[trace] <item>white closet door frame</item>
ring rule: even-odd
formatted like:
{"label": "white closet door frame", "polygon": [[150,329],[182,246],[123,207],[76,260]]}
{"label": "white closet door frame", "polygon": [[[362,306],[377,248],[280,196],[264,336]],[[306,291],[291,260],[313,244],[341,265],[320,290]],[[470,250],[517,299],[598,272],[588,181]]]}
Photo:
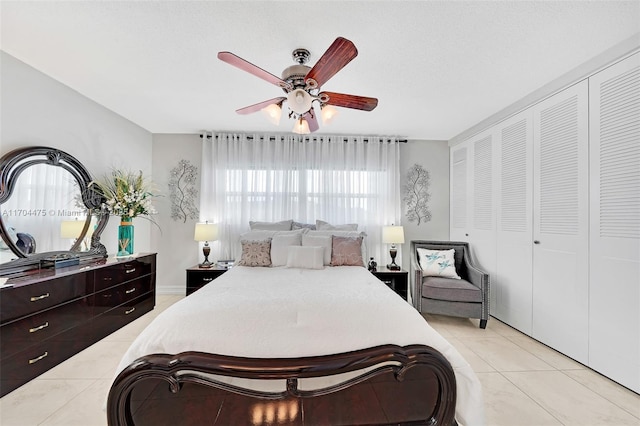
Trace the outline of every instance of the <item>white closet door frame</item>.
{"label": "white closet door frame", "polygon": [[533,106],[534,152],[533,312],[532,332],[534,337],[582,363],[588,364],[588,337],[589,259],[588,254],[589,232],[588,107],[588,81],[584,80]]}
{"label": "white closet door frame", "polygon": [[533,111],[529,108],[498,125],[496,147],[496,275],[492,282],[492,287],[496,295],[495,316],[506,323],[528,335],[532,334],[532,281],[533,247],[532,243],[533,227]]}
{"label": "white closet door frame", "polygon": [[450,149],[450,192],[451,196],[450,209],[450,240],[455,241],[467,241],[468,229],[467,230],[469,217],[468,213],[469,207],[468,197],[469,179],[468,173],[469,153],[468,143],[464,142],[455,146]]}
{"label": "white closet door frame", "polygon": [[490,280],[490,296],[489,300],[490,314],[494,314],[497,300],[495,292],[491,284],[496,275],[496,205],[495,201],[496,193],[496,154],[495,143],[496,139],[495,128],[480,133],[469,140],[469,150],[468,186],[470,190],[467,195],[469,200],[468,219],[468,231],[467,240],[470,245],[471,253],[477,266],[489,274]]}
{"label": "white closet door frame", "polygon": [[496,295],[491,286],[491,282],[496,274],[495,202],[495,175],[496,153],[494,145],[495,137],[494,130],[489,129],[474,136],[451,149],[451,177],[450,240],[469,242],[472,257],[477,265],[490,275],[490,295],[489,306],[492,315],[496,305]]}
{"label": "white closet door frame", "polygon": [[590,157],[591,179],[590,281],[589,365],[635,391],[640,393],[640,52],[631,57],[600,72],[590,78]]}

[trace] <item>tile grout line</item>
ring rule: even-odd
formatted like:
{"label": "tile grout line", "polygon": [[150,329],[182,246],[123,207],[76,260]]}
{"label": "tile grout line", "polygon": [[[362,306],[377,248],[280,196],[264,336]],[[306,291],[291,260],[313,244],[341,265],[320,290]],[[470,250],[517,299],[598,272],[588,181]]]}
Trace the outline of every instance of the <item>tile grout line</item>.
{"label": "tile grout line", "polygon": [[[460,341],[464,346],[490,366],[497,373],[516,388],[534,404],[537,406],[560,424],[565,426],[565,424],[528,393],[513,382],[509,378],[503,374],[503,371],[497,368],[480,354],[472,348],[464,344],[464,341]],[[503,335],[494,330],[493,331],[499,336],[491,338],[500,338],[512,343],[518,347],[551,367],[554,370],[541,370],[544,371],[559,371],[553,366],[549,364],[525,348],[514,342],[505,335]],[[522,370],[524,371],[508,371],[511,372],[530,372],[537,373],[542,371]]]}
{"label": "tile grout line", "polygon": [[[581,385],[602,398],[608,401],[615,406],[626,413],[639,420],[640,418],[626,409],[626,408],[619,405],[614,401],[608,397],[602,394],[596,390],[580,382],[566,372],[569,371],[576,371],[574,370],[558,370],[564,375],[576,383]],[[604,379],[611,380],[596,371],[586,367],[588,369],[594,373],[600,375]],[[617,386],[623,386],[615,382],[613,383]]]}
{"label": "tile grout line", "polygon": [[[39,421],[38,426],[43,424],[56,413],[62,410],[90,387],[96,383],[100,379],[96,379],[91,381],[87,386],[82,389],[57,409],[53,411],[44,419],[40,423]],[[91,379],[81,379],[77,378],[73,379],[37,379],[37,378],[33,380],[88,380],[93,380]]]}
{"label": "tile grout line", "polygon": [[[558,371],[576,383],[582,386],[608,401],[623,411],[640,420],[637,416],[630,412],[625,408],[619,405],[615,401],[586,385],[578,381],[573,377],[566,373],[568,371],[582,371],[587,370],[599,375],[605,379],[610,380],[596,371],[574,359],[540,342],[532,337],[522,333],[526,337],[543,345],[561,356],[569,359],[579,364],[585,368],[579,369],[560,369],[553,366],[539,356],[529,351],[517,342],[509,338],[509,336],[505,336],[508,340],[537,358],[554,368],[554,370]],[[614,382],[618,386],[623,386],[615,382]]]}
{"label": "tile grout line", "polygon": [[[506,376],[504,375],[502,371],[498,371],[498,373],[521,392],[534,403],[541,408],[544,412],[548,413],[551,417],[558,421],[562,425],[567,425],[551,412],[548,410],[539,402],[532,396],[523,389],[521,388],[515,383]],[[558,371],[560,370],[555,370]]]}

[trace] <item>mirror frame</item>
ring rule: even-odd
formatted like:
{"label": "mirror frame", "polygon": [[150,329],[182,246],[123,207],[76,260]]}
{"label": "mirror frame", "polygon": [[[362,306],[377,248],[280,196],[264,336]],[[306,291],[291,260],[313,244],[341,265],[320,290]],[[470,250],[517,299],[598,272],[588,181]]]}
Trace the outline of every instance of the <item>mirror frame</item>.
{"label": "mirror frame", "polygon": [[[40,164],[45,164],[63,168],[75,178],[79,186],[83,202],[88,211],[87,217],[80,236],[68,251],[56,251],[28,254],[23,253],[9,237],[1,213],[0,217],[0,237],[18,258],[0,265],[0,274],[5,271],[18,271],[39,268],[41,259],[58,255],[71,255],[79,257],[81,261],[85,259],[103,258],[107,257],[107,251],[104,245],[100,243],[100,236],[109,219],[109,213],[102,207],[105,197],[96,185],[90,185],[92,178],[84,165],[71,155],[58,149],[42,146],[15,149],[0,157],[0,205],[5,203],[12,194],[19,176],[26,168]],[[78,250],[91,222],[91,217],[96,212],[99,218],[91,238],[91,244],[88,251],[82,252]]]}

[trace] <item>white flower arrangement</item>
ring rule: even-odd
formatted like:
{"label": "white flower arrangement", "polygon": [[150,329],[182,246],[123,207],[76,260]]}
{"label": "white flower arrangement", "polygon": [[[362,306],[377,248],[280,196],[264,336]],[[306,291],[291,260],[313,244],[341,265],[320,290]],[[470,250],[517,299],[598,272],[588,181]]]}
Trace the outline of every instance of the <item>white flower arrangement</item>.
{"label": "white flower arrangement", "polygon": [[152,184],[143,177],[142,171],[136,174],[129,171],[113,170],[110,176],[108,176],[102,181],[93,181],[92,184],[95,184],[102,192],[106,199],[104,206],[110,214],[120,216],[123,221],[140,216],[149,216],[157,213],[152,203],[152,198],[159,196],[153,192]]}

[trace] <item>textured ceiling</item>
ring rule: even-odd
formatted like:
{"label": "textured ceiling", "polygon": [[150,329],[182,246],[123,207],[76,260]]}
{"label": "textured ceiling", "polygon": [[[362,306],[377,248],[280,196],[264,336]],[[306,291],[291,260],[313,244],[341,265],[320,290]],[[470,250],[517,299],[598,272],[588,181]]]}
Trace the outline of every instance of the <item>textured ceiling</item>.
{"label": "textured ceiling", "polygon": [[310,64],[314,63],[338,35],[350,39],[356,46],[360,54],[322,87],[326,90],[380,98],[378,108],[371,112],[340,109],[340,114],[330,126],[321,126],[319,133],[393,135],[414,139],[449,139],[602,52],[640,32],[640,1],[406,1],[170,1],[154,2],[141,1],[29,2],[0,1],[1,49],[154,133],[193,133],[207,129],[237,131],[288,132],[294,124],[284,116],[279,128],[272,125],[260,114],[237,116],[235,109],[282,95],[278,88],[218,60],[215,54],[226,49],[274,74],[292,64],[291,51],[300,46],[311,51]]}

